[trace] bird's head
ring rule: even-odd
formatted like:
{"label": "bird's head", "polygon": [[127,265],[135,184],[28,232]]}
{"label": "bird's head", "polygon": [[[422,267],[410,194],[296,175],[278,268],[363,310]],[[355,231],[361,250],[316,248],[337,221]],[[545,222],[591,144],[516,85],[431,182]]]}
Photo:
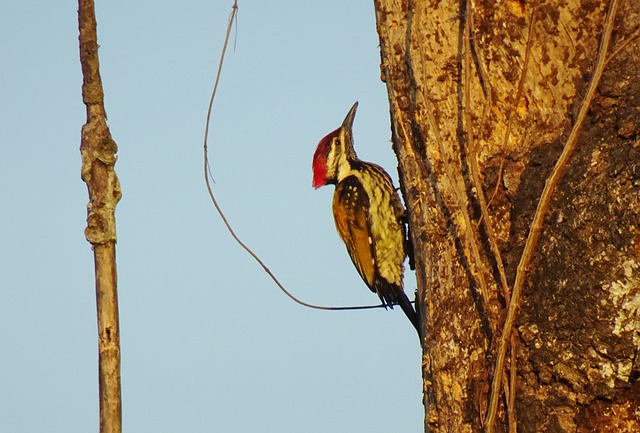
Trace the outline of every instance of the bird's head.
{"label": "bird's head", "polygon": [[316,189],[328,184],[336,184],[343,178],[347,176],[351,167],[351,162],[358,159],[353,146],[352,127],[358,104],[357,100],[349,111],[340,127],[328,134],[320,140],[313,157],[312,167],[313,175],[312,186]]}

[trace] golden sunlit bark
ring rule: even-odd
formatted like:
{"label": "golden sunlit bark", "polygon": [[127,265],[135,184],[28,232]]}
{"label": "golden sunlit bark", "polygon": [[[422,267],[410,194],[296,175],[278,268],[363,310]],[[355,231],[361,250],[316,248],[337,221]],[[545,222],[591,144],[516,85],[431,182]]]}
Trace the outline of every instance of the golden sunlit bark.
{"label": "golden sunlit bark", "polygon": [[563,2],[374,0],[381,51],[381,76],[388,89],[394,148],[398,157],[401,185],[408,211],[415,254],[418,300],[424,328],[423,365],[426,432],[539,432],[634,431],[639,428],[640,274],[640,66],[640,6],[639,2],[576,0]]}

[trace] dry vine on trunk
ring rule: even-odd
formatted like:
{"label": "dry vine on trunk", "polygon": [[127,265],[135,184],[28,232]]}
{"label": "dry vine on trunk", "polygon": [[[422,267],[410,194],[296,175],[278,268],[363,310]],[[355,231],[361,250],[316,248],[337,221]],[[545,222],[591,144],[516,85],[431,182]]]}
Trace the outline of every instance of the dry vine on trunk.
{"label": "dry vine on trunk", "polygon": [[574,0],[564,2],[375,0],[375,9],[382,56],[381,75],[388,88],[394,145],[404,198],[408,208],[417,267],[418,299],[424,325],[423,362],[425,430],[437,432],[541,432],[640,431],[639,349],[640,345],[640,83],[639,2]]}

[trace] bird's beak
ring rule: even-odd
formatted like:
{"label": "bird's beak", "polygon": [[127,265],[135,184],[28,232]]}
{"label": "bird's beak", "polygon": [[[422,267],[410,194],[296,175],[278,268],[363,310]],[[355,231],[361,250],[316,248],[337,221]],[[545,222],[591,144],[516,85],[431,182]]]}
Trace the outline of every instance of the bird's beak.
{"label": "bird's beak", "polygon": [[351,131],[356,112],[358,106],[358,102],[356,101],[351,108],[345,118],[343,122],[341,127],[350,131]]}

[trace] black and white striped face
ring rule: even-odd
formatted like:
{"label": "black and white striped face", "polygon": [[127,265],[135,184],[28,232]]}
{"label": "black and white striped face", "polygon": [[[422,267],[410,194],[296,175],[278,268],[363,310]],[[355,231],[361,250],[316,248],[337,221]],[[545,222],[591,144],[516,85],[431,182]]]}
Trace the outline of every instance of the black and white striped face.
{"label": "black and white striped face", "polygon": [[335,184],[348,175],[351,169],[351,162],[356,160],[357,156],[353,147],[352,132],[352,126],[358,103],[356,102],[352,107],[340,127],[328,134],[320,140],[314,155],[312,165],[313,175],[312,186],[316,189],[328,184]]}

